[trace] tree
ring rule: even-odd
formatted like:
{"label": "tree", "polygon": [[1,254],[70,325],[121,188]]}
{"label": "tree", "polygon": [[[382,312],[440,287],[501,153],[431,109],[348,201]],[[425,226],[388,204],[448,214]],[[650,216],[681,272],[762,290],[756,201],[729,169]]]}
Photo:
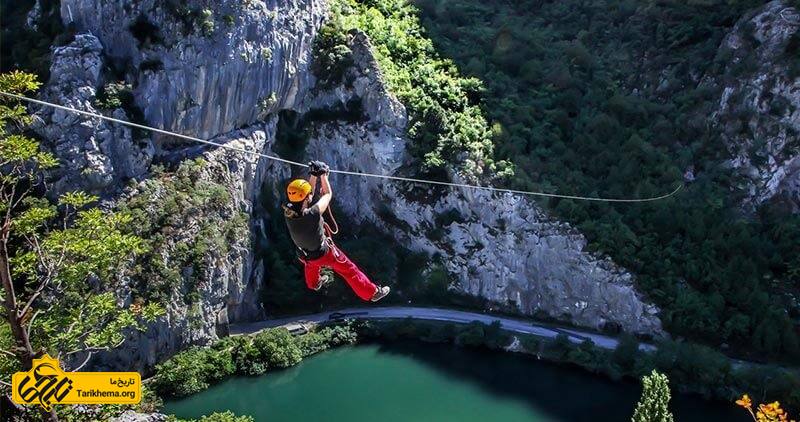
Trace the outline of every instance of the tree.
{"label": "tree", "polygon": [[210,415],[201,417],[199,422],[253,422],[254,418],[246,415],[242,416],[236,416],[233,412],[229,411],[218,413],[214,413]]}
{"label": "tree", "polygon": [[[99,198],[80,192],[72,192],[61,195],[55,204],[44,198],[46,171],[57,166],[57,160],[52,154],[42,151],[37,141],[22,134],[31,119],[23,105],[4,97],[0,101],[0,224],[0,278],[2,307],[0,313],[4,324],[12,341],[0,341],[11,346],[0,351],[6,357],[15,359],[22,370],[30,369],[33,359],[45,353],[61,359],[65,370],[79,370],[87,364],[95,352],[121,346],[128,328],[142,328],[141,321],[152,320],[162,312],[160,306],[137,303],[125,308],[119,306],[112,281],[124,274],[133,256],[143,251],[142,239],[124,232],[130,221],[129,215],[86,207]],[[16,71],[0,75],[0,90],[17,94],[33,91],[41,85],[33,75]],[[4,380],[10,378],[10,374],[4,374],[0,382],[6,390],[9,386]],[[53,411],[50,419],[58,419]]]}
{"label": "tree", "polygon": [[632,422],[673,422],[674,418],[668,408],[668,404],[671,396],[667,376],[658,372],[653,370],[651,375],[643,377],[642,381],[643,387],[643,391],[632,418]]}
{"label": "tree", "polygon": [[286,329],[278,328],[264,331],[256,335],[253,342],[254,345],[260,353],[263,360],[272,368],[284,368],[292,366],[296,364],[302,360],[302,354],[294,340],[292,335]]}
{"label": "tree", "polygon": [[639,357],[639,343],[635,337],[624,333],[621,337],[618,345],[611,355],[611,359],[614,364],[618,365],[621,370],[626,371],[634,367]]}

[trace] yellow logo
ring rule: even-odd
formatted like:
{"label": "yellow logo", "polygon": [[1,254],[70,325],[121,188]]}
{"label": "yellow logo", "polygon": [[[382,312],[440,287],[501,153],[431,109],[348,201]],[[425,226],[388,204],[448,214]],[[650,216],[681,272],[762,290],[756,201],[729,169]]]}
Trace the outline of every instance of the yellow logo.
{"label": "yellow logo", "polygon": [[42,358],[33,360],[32,370],[25,372],[17,372],[12,377],[12,400],[18,404],[30,404],[39,405],[49,411],[52,405],[59,404],[135,404],[141,402],[141,375],[135,372],[63,372],[57,360],[45,354]]}

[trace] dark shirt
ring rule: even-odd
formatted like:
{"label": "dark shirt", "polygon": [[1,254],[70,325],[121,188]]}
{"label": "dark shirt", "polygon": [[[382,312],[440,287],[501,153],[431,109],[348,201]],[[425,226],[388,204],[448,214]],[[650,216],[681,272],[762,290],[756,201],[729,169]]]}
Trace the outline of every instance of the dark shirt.
{"label": "dark shirt", "polygon": [[319,206],[316,204],[303,210],[301,214],[290,217],[285,215],[286,223],[292,239],[296,246],[307,253],[320,252],[327,252],[327,246],[325,243],[325,233],[323,225],[323,219],[320,212]]}

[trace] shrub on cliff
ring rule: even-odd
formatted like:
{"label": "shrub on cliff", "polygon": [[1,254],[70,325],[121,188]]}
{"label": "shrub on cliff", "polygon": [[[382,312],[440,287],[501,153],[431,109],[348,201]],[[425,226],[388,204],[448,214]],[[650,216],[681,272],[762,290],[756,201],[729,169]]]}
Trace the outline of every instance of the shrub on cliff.
{"label": "shrub on cliff", "polygon": [[331,87],[344,81],[343,77],[348,68],[353,65],[352,51],[347,45],[348,41],[348,37],[339,19],[331,19],[321,28],[314,41],[312,68],[314,74],[319,80],[322,87]]}
{"label": "shrub on cliff", "polygon": [[367,2],[359,2],[352,0],[340,0],[332,3],[333,15],[321,32],[317,47],[317,69],[323,70],[323,76],[328,81],[337,80],[350,59],[346,32],[355,29],[367,34],[374,47],[375,56],[390,91],[401,100],[409,112],[408,134],[412,141],[409,149],[420,161],[422,171],[446,178],[446,168],[454,167],[467,178],[476,178],[490,174],[507,176],[513,172],[506,161],[495,162],[491,130],[479,107],[482,85],[479,80],[462,76],[451,60],[440,58],[419,22],[416,8],[405,0],[382,0]]}
{"label": "shrub on cliff", "polygon": [[219,350],[215,348],[193,348],[178,354],[156,366],[156,375],[152,378],[151,386],[158,395],[164,397],[179,397],[189,395],[206,389],[213,383],[233,374],[236,368],[234,364],[230,350],[226,349]]}
{"label": "shrub on cliff", "polygon": [[357,339],[355,330],[349,325],[339,325],[320,328],[301,336],[294,337],[284,328],[274,328],[265,330],[257,334],[228,337],[221,340],[210,347],[204,348],[195,347],[179,353],[156,366],[156,374],[152,378],[150,386],[159,397],[180,397],[196,393],[225,378],[234,374],[251,376],[265,374],[268,370],[288,367],[297,364],[305,357],[332,347],[354,343]]}
{"label": "shrub on cliff", "polygon": [[159,167],[153,168],[153,177],[137,185],[135,194],[119,202],[118,209],[131,215],[133,219],[131,226],[137,235],[145,240],[148,250],[137,258],[134,274],[133,292],[137,296],[165,303],[172,300],[174,290],[183,287],[189,292],[183,297],[187,305],[195,302],[198,297],[196,286],[205,278],[210,270],[209,255],[226,256],[232,244],[247,238],[247,217],[226,207],[233,201],[223,181],[204,176],[203,170],[208,166],[207,162],[199,158],[182,162],[174,172],[168,172]]}
{"label": "shrub on cliff", "polygon": [[95,106],[101,109],[111,110],[125,106],[128,106],[134,103],[132,88],[131,84],[128,84],[124,82],[111,82],[101,87],[98,91],[95,100]]}

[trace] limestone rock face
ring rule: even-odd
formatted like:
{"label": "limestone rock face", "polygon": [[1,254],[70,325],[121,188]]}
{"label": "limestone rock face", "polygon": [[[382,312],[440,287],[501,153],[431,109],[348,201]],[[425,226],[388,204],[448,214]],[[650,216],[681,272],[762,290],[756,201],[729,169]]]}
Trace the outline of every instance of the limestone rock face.
{"label": "limestone rock face", "polygon": [[[40,107],[33,129],[44,138],[46,146],[52,149],[60,160],[60,166],[54,172],[53,194],[79,189],[96,194],[117,190],[123,181],[143,175],[150,164],[154,153],[153,145],[148,139],[133,140],[131,130],[125,126],[59,109]],[[54,49],[50,78],[41,96],[43,100],[93,113],[99,113],[94,104],[103,63],[101,42],[91,34],[78,34],[70,44]],[[130,120],[124,110],[119,108],[111,111],[111,116],[123,120]]]}
{"label": "limestone rock face", "polygon": [[[166,315],[150,325],[142,332],[132,331],[121,348],[112,352],[96,354],[91,362],[93,368],[146,370],[175,352],[191,345],[206,344],[224,334],[230,319],[258,318],[262,313],[257,299],[261,278],[253,277],[251,236],[244,236],[231,244],[226,255],[211,250],[205,258],[212,269],[197,285],[198,302],[190,306],[182,300],[189,293],[179,286],[173,294],[174,300],[166,304]],[[118,197],[127,198],[137,195],[143,182],[149,175],[149,167],[155,156],[162,161],[175,160],[174,153],[156,149],[147,138],[134,141],[129,127],[57,109],[42,107],[37,109],[34,128],[59,159],[60,167],[52,174],[54,195],[78,189],[110,198]],[[169,240],[174,246],[197,238],[200,222],[216,221],[220,226],[237,213],[250,214],[268,166],[256,156],[236,153],[226,149],[208,149],[193,147],[182,152],[184,156],[179,158],[202,156],[208,164],[198,177],[224,185],[232,200],[221,213],[211,210],[192,221],[186,221],[184,227]],[[94,35],[84,33],[76,36],[74,42],[54,50],[51,76],[42,93],[41,99],[95,113],[96,88],[100,82],[105,57],[102,45]],[[232,131],[213,140],[235,148],[260,152],[274,139],[277,118],[273,116],[245,129]],[[123,285],[118,288],[121,304],[130,304],[128,289]],[[111,116],[123,120],[131,120],[120,107],[110,112]]]}
{"label": "limestone rock face", "polygon": [[[586,239],[567,225],[549,220],[532,200],[511,195],[494,195],[484,191],[431,189],[425,188],[416,194],[432,198],[427,201],[410,200],[401,185],[391,182],[334,174],[332,182],[336,188],[336,200],[352,220],[362,224],[376,225],[393,234],[399,244],[414,250],[440,256],[447,270],[456,281],[454,290],[490,300],[500,308],[507,307],[527,315],[542,313],[583,326],[601,329],[612,323],[630,332],[644,334],[663,334],[657,308],[647,302],[636,292],[631,274],[613,264],[610,260],[585,252]],[[372,130],[364,125],[338,126],[327,124],[311,142],[308,149],[310,156],[321,157],[334,168],[357,169],[367,172],[385,173],[399,162],[390,162],[385,168],[380,164],[393,154],[402,157],[402,137],[388,130]],[[441,226],[442,215],[453,220]],[[351,140],[352,144],[341,142],[342,138]]]}
{"label": "limestone rock face", "polygon": [[[82,31],[70,45],[54,50],[53,73],[42,97],[84,110],[93,110],[97,88],[112,80],[104,67],[117,67],[132,86],[135,103],[149,125],[203,138],[248,151],[272,154],[279,110],[292,109],[302,113],[360,102],[364,117],[358,122],[329,122],[319,125],[304,154],[324,160],[334,168],[373,173],[402,175],[410,160],[405,139],[406,109],[386,88],[366,35],[356,31],[350,34],[354,66],[346,73],[346,83],[332,87],[319,87],[309,69],[312,41],[328,11],[324,0],[223,1],[214,3],[193,0],[174,7],[174,2],[101,0],[62,0],[62,19]],[[631,275],[608,260],[585,252],[586,240],[567,225],[550,220],[530,198],[471,190],[448,190],[348,175],[335,175],[336,200],[354,223],[375,225],[412,250],[439,256],[454,280],[452,290],[485,298],[497,307],[532,315],[545,314],[588,327],[602,328],[610,324],[633,333],[663,335],[657,309],[636,294]],[[202,258],[210,270],[196,285],[176,285],[165,315],[142,332],[132,332],[121,349],[99,355],[92,363],[96,369],[145,369],[186,347],[206,344],[225,334],[228,322],[262,317],[258,292],[267,274],[254,256],[254,242],[265,240],[259,219],[252,219],[264,183],[275,184],[289,176],[288,166],[255,155],[189,144],[162,137],[135,140],[128,129],[64,112],[41,109],[38,129],[64,164],[55,180],[59,190],[85,189],[114,200],[138,195],[154,161],[173,165],[186,158],[202,156],[208,163],[198,178],[223,184],[232,199],[222,210],[208,211],[189,220],[170,240],[167,250],[196,237],[201,220],[222,224],[237,212],[251,216],[249,235],[232,242],[226,252],[210,250]],[[189,307],[182,299],[191,292],[201,298]],[[122,285],[119,298],[125,305],[131,296]],[[124,119],[124,109],[112,113]]]}
{"label": "limestone rock face", "polygon": [[791,69],[791,63],[800,53],[800,11],[780,0],[776,0],[766,4],[742,19],[724,39],[720,47],[721,52],[730,57],[727,73],[735,77],[707,78],[703,83],[723,87],[718,109],[711,117],[721,133],[727,149],[733,157],[728,163],[748,179],[746,188],[749,192],[749,206],[756,206],[773,198],[785,201],[795,212],[800,211],[800,69]]}
{"label": "limestone rock face", "polygon": [[[170,300],[165,304],[166,315],[148,325],[144,331],[131,330],[122,346],[110,352],[98,354],[92,361],[93,369],[135,368],[143,372],[178,351],[194,345],[205,345],[227,334],[227,326],[230,321],[260,318],[263,314],[258,298],[261,280],[254,273],[249,220],[242,233],[226,245],[225,250],[211,249],[203,255],[204,267],[208,268],[195,283],[184,283],[173,287]],[[206,163],[195,177],[200,181],[210,181],[225,188],[231,200],[220,209],[207,209],[183,222],[179,231],[174,232],[163,249],[166,265],[176,265],[169,253],[180,245],[192,245],[203,235],[202,228],[205,223],[222,227],[239,213],[249,216],[252,212],[254,201],[268,167],[256,156],[237,153],[226,149],[203,150],[199,155]],[[271,118],[268,122],[231,133],[214,141],[247,151],[263,151],[275,134],[276,118]],[[129,198],[141,194],[143,182],[126,190],[122,197]],[[128,286],[118,288],[124,305],[128,305],[131,299]],[[194,271],[193,267],[179,268],[181,274]],[[197,297],[194,301],[183,300],[189,296]],[[156,196],[152,202],[160,202]]]}
{"label": "limestone rock face", "polygon": [[42,9],[41,5],[40,0],[36,0],[33,6],[26,16],[26,24],[30,29],[34,30],[38,29],[40,18],[41,20]]}
{"label": "limestone rock face", "polygon": [[[172,7],[170,2],[62,1],[62,19],[80,32],[71,43],[54,51],[50,78],[40,98],[90,112],[96,112],[97,93],[103,85],[120,80],[133,86],[134,102],[146,124],[204,138],[254,152],[269,151],[268,143],[274,141],[277,117],[270,112],[280,109],[296,107],[314,80],[307,68],[314,36],[327,12],[327,2],[312,0],[283,0],[273,1],[183,2]],[[101,195],[109,203],[138,194],[142,181],[148,179],[151,162],[174,163],[201,155],[209,164],[199,178],[223,184],[233,200],[223,211],[208,210],[171,237],[165,250],[196,239],[201,220],[224,224],[235,212],[250,215],[268,170],[274,163],[225,149],[209,149],[152,136],[135,140],[128,127],[45,107],[39,109],[35,128],[62,163],[52,177],[55,194],[78,189]],[[228,321],[262,318],[259,293],[264,271],[254,266],[251,236],[247,235],[229,245],[227,254],[212,250],[203,258],[211,269],[191,290],[188,283],[178,286],[166,306],[167,314],[141,332],[131,331],[121,349],[95,355],[90,365],[96,369],[135,369],[143,371],[187,346],[207,344],[226,333]],[[123,109],[101,111],[123,120],[132,120]],[[124,285],[119,290],[121,303],[126,306],[131,299]],[[183,299],[191,293],[200,299],[188,306]],[[183,275],[192,268],[177,268]]]}
{"label": "limestone rock face", "polygon": [[244,1],[240,0],[168,2],[149,0],[131,2],[127,0],[65,0],[61,2],[62,20],[98,37],[112,60],[137,70],[131,74],[137,104],[143,111],[145,119],[152,126],[207,139],[253,124],[270,112],[295,107],[314,80],[307,70],[314,38],[328,12],[327,2],[320,0],[290,0]]}
{"label": "limestone rock face", "polygon": [[[384,180],[346,175],[333,175],[336,200],[354,222],[379,226],[392,234],[400,245],[441,257],[446,268],[455,279],[454,290],[487,299],[496,304],[526,314],[542,313],[583,326],[599,328],[612,324],[629,332],[644,334],[663,334],[657,308],[643,300],[636,292],[631,274],[613,264],[609,259],[595,256],[585,251],[586,239],[567,225],[550,220],[531,199],[508,194],[497,195],[486,191],[416,187]],[[366,122],[346,125],[339,123],[321,125],[307,147],[308,157],[320,157],[334,168],[381,174],[395,174],[408,160],[404,130],[407,119],[404,107],[389,93],[374,66],[368,39],[354,33],[351,43],[355,64],[350,78],[354,83],[334,89],[332,93],[318,93],[314,100],[328,104],[334,97],[345,103],[352,97],[370,96],[365,107]]]}

